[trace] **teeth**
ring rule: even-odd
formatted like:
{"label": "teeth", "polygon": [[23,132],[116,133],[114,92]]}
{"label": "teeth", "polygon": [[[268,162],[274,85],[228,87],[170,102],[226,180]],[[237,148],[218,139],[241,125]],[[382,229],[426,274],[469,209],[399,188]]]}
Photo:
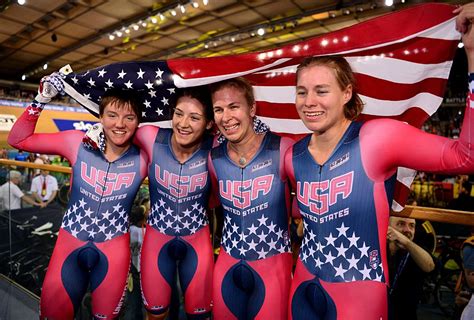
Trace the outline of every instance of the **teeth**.
{"label": "teeth", "polygon": [[238,124],[234,124],[236,125],[230,126],[224,127],[224,128],[226,131],[234,129],[238,127]]}
{"label": "teeth", "polygon": [[184,131],[178,129],[178,133],[183,135],[187,135],[191,133],[190,132]]}
{"label": "teeth", "polygon": [[124,134],[127,132],[123,131],[112,131],[116,134]]}
{"label": "teeth", "polygon": [[306,115],[310,117],[320,116],[325,112],[319,111],[315,112],[305,112]]}

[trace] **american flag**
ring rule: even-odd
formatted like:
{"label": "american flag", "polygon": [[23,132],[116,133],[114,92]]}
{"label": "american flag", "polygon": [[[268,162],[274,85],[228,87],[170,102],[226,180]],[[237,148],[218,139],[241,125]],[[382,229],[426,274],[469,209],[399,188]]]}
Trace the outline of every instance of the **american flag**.
{"label": "american flag", "polygon": [[[436,111],[442,102],[455,51],[461,35],[455,30],[454,23],[453,6],[442,4],[423,4],[392,13],[298,43],[270,50],[240,55],[205,58],[172,59],[163,61],[117,63],[76,74],[69,74],[65,80],[65,91],[94,114],[98,114],[98,103],[104,92],[111,88],[129,90],[139,95],[143,104],[142,109],[143,122],[147,122],[168,128],[175,88],[203,85],[238,76],[246,77],[254,86],[257,103],[257,114],[274,132],[297,137],[308,132],[300,120],[294,107],[295,95],[295,68],[304,57],[310,56],[339,54],[345,56],[355,71],[361,97],[365,104],[361,121],[379,117],[388,117],[407,122],[418,128]],[[409,193],[409,188],[416,172],[400,167],[397,178],[399,183],[392,208],[397,211],[401,210]]]}

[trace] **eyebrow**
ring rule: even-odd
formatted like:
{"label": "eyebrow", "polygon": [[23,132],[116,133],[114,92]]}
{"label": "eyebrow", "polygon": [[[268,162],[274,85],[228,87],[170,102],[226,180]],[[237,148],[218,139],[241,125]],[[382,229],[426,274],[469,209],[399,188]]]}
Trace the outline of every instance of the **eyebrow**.
{"label": "eyebrow", "polygon": [[[328,84],[319,84],[312,87],[318,89],[324,88],[328,88],[331,86]],[[306,89],[306,87],[304,86],[296,86],[296,89],[302,88],[300,89]]]}

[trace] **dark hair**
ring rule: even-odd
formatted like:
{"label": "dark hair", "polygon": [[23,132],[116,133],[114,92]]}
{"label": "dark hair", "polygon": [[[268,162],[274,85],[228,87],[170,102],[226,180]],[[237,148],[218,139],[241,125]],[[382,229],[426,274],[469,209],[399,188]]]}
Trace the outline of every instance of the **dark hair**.
{"label": "dark hair", "polygon": [[176,105],[181,97],[187,97],[195,99],[203,105],[204,109],[204,114],[207,120],[209,121],[213,120],[213,113],[211,97],[210,91],[208,86],[199,86],[195,87],[183,88],[178,89],[175,97]]}
{"label": "dark hair", "polygon": [[226,87],[230,87],[235,88],[242,92],[249,106],[251,106],[255,103],[255,99],[252,85],[245,79],[241,77],[236,78],[228,79],[216,83],[210,84],[210,89],[211,95],[220,90]]}
{"label": "dark hair", "polygon": [[130,107],[137,117],[139,123],[141,120],[140,104],[136,96],[136,92],[132,91],[118,90],[108,90],[102,97],[99,106],[99,115],[102,117],[106,106],[112,103],[116,105],[119,109],[126,106],[130,106]]}
{"label": "dark hair", "polygon": [[350,65],[349,64],[346,59],[341,56],[319,56],[317,57],[310,57],[306,58],[298,65],[296,73],[296,80],[298,80],[301,70],[308,67],[317,66],[325,66],[334,70],[334,74],[337,82],[341,90],[345,90],[347,86],[352,85],[352,98],[344,105],[344,114],[347,119],[354,120],[359,116],[363,109],[363,103],[357,92],[357,85],[355,77]]}

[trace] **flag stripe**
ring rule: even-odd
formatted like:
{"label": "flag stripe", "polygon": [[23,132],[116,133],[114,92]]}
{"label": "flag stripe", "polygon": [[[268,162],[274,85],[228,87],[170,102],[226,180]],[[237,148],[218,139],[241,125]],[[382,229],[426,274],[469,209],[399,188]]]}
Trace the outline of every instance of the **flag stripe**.
{"label": "flag stripe", "polygon": [[[441,103],[456,47],[461,35],[454,29],[454,6],[432,3],[418,5],[307,40],[267,51],[230,56],[191,59],[187,58],[158,61],[117,63],[67,77],[66,92],[92,112],[97,113],[97,106],[103,94],[110,89],[131,90],[142,99],[142,114],[144,122],[169,127],[172,112],[174,89],[207,84],[238,76],[245,76],[254,85],[257,104],[257,114],[277,133],[298,138],[309,132],[298,117],[295,107],[295,77],[296,67],[305,57],[332,54],[344,55],[354,69],[358,84],[358,90],[365,105],[360,120],[364,121],[381,117],[390,117],[420,127],[427,118],[435,112]],[[404,204],[404,197],[408,194],[409,174],[406,170],[399,170],[393,208],[398,209]]]}

